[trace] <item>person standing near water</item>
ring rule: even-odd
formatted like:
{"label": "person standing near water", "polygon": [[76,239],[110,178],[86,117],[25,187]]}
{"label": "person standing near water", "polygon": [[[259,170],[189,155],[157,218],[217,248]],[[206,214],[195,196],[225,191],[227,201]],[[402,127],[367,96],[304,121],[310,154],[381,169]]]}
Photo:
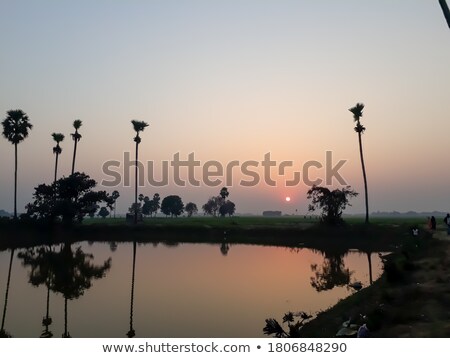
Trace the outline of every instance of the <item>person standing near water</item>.
{"label": "person standing near water", "polygon": [[446,223],[447,227],[447,232],[449,236],[450,234],[450,214],[446,214],[448,215],[444,218],[444,222]]}
{"label": "person standing near water", "polygon": [[430,222],[431,220],[431,230],[434,230],[432,231],[436,230],[436,218],[433,216],[432,215]]}

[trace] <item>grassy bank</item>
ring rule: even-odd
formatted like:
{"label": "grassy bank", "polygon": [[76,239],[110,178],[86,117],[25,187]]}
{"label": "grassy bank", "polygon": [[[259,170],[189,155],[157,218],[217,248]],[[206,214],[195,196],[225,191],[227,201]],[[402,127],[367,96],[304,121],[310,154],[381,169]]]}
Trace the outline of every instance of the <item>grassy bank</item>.
{"label": "grassy bank", "polygon": [[63,242],[92,241],[111,242],[109,241],[125,242],[129,241],[179,243],[185,242],[204,243],[220,243],[225,239],[230,243],[300,247],[308,247],[325,250],[340,250],[357,249],[368,252],[385,251],[393,251],[411,236],[411,227],[417,225],[416,221],[408,221],[400,223],[393,220],[380,220],[368,226],[363,223],[362,219],[351,220],[345,225],[335,228],[319,225],[317,219],[290,216],[277,218],[251,217],[214,218],[208,217],[182,218],[149,218],[136,226],[124,224],[124,219],[89,219],[84,222],[69,229],[61,226],[45,227],[37,227],[33,225],[7,223],[0,226],[2,235],[0,241],[0,250],[15,247],[22,247]]}
{"label": "grassy bank", "polygon": [[[390,256],[385,263],[385,271],[380,279],[371,286],[366,288],[342,301],[328,310],[321,313],[316,318],[305,325],[302,330],[302,337],[334,337],[344,322],[350,319],[352,323],[359,325],[366,323],[370,331],[370,337],[450,337],[450,243],[442,229],[433,237],[424,237],[414,239],[400,251]],[[436,236],[443,238],[438,240]]]}

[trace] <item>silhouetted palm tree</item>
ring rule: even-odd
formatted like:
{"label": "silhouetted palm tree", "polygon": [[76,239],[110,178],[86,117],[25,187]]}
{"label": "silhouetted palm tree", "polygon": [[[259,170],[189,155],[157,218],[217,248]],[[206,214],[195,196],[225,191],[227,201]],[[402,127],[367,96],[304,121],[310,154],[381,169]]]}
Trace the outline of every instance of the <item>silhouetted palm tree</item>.
{"label": "silhouetted palm tree", "polygon": [[446,0],[439,0],[439,2],[441,6],[443,13],[449,27],[450,29],[450,11],[448,6],[446,2]]}
{"label": "silhouetted palm tree", "polygon": [[4,327],[7,309],[8,298],[9,292],[11,273],[14,254],[14,249],[11,250],[11,251],[9,267],[7,280],[6,291],[5,296],[3,313],[2,317],[2,321],[0,329],[0,338],[4,337],[2,338],[10,337],[10,335],[5,331]]}
{"label": "silhouetted palm tree", "polygon": [[54,180],[56,183],[57,178],[58,158],[62,151],[62,149],[59,144],[59,143],[63,141],[65,137],[63,134],[59,133],[52,133],[52,136],[55,142],[57,143],[55,147],[53,147],[53,153],[54,153],[56,157],[55,162]]}
{"label": "silhouetted palm tree", "polygon": [[362,112],[364,108],[364,104],[358,102],[355,107],[350,108],[349,111],[353,113],[353,117],[356,124],[354,129],[358,134],[359,145],[361,162],[364,182],[365,196],[365,203],[366,213],[365,222],[368,223],[369,221],[368,192],[366,172],[363,154],[362,141],[362,135],[366,128],[360,123],[360,119],[363,114]]}
{"label": "silhouetted palm tree", "polygon": [[[134,138],[135,144],[136,142],[135,158],[136,162],[135,173],[135,205],[137,208],[138,197],[138,193],[137,195],[138,189],[138,147],[141,141],[139,134],[141,132],[148,126],[148,123],[147,123],[143,121],[132,120],[131,122],[135,131],[136,131],[136,135]],[[135,214],[134,223],[137,224],[138,214],[138,210],[135,210]]]}
{"label": "silhouetted palm tree", "polygon": [[228,189],[225,187],[223,187],[220,191],[220,195],[223,200],[224,202],[225,200],[229,195]]}
{"label": "silhouetted palm tree", "polygon": [[3,128],[3,136],[10,142],[15,146],[15,159],[14,182],[14,219],[17,219],[17,173],[18,159],[17,148],[19,143],[28,137],[28,131],[32,129],[32,125],[29,121],[28,116],[23,111],[19,109],[20,110],[11,110],[7,112],[7,117],[3,120],[2,124]]}
{"label": "silhouetted palm tree", "polygon": [[76,132],[71,134],[72,138],[74,141],[74,148],[73,157],[71,174],[74,174],[75,166],[76,154],[77,148],[77,144],[80,140],[82,137],[78,130],[82,125],[82,121],[78,119],[73,122],[73,126]]}
{"label": "silhouetted palm tree", "polygon": [[114,201],[114,219],[116,216],[116,204],[117,200],[120,196],[120,193],[116,190],[114,190],[111,195],[111,196]]}

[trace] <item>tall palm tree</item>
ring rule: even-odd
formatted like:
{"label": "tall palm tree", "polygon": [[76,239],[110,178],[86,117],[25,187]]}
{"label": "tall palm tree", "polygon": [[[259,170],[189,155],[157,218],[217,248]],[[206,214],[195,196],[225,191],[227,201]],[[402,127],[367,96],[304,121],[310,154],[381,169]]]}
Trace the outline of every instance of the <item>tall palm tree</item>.
{"label": "tall palm tree", "polygon": [[360,123],[360,119],[363,114],[362,112],[364,108],[364,104],[358,102],[355,107],[350,108],[349,111],[353,113],[353,117],[356,124],[354,129],[358,134],[359,146],[361,162],[364,182],[365,196],[365,207],[366,211],[365,222],[369,224],[369,217],[368,196],[367,179],[364,160],[363,154],[362,141],[362,135],[366,128]]}
{"label": "tall palm tree", "polygon": [[22,110],[18,109],[19,110],[11,110],[7,112],[7,117],[2,121],[3,131],[3,136],[10,142],[15,146],[15,159],[14,182],[14,219],[17,219],[17,171],[18,157],[17,150],[18,144],[28,137],[28,131],[32,129],[32,125],[29,121],[28,116]]}
{"label": "tall palm tree", "polygon": [[[143,131],[148,125],[149,124],[143,121],[132,120],[131,122],[135,131],[136,131],[136,135],[134,138],[135,144],[136,142],[135,159],[135,192],[135,206],[137,209],[138,195],[138,145],[140,144],[141,140],[139,133]],[[138,210],[135,210],[134,216],[134,223],[137,224],[138,214]]]}
{"label": "tall palm tree", "polygon": [[449,27],[450,29],[450,11],[448,6],[446,2],[446,0],[439,0],[439,2],[441,6],[443,13]]}
{"label": "tall palm tree", "polygon": [[63,134],[59,133],[52,133],[52,136],[55,142],[56,142],[56,146],[54,147],[53,148],[53,153],[54,153],[56,157],[55,162],[54,180],[56,183],[57,178],[58,158],[62,151],[62,149],[59,144],[59,143],[63,141],[65,137]]}
{"label": "tall palm tree", "polygon": [[116,216],[116,204],[117,200],[120,196],[120,193],[116,190],[114,190],[111,195],[111,196],[114,201],[114,219]]}
{"label": "tall palm tree", "polygon": [[73,157],[71,174],[73,175],[74,174],[75,166],[76,153],[77,149],[77,144],[80,140],[82,137],[78,130],[82,125],[82,121],[78,119],[73,122],[73,126],[76,132],[71,134],[72,138],[74,141],[74,148]]}

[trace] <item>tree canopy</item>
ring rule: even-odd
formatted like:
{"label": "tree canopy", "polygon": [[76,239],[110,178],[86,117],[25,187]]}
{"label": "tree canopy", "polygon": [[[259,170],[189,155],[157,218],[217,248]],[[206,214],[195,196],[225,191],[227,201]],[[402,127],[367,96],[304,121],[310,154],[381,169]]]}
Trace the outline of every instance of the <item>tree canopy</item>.
{"label": "tree canopy", "polygon": [[161,212],[162,212],[166,215],[174,216],[176,217],[182,214],[184,210],[184,205],[181,199],[178,195],[169,195],[162,200],[161,207]]}
{"label": "tree canopy", "polygon": [[110,210],[114,201],[112,197],[104,191],[94,191],[97,182],[85,174],[76,172],[68,177],[64,177],[56,181],[52,185],[42,184],[36,187],[33,195],[34,201],[26,206],[27,210],[27,215],[31,218],[37,220],[46,221],[51,223],[60,219],[67,224],[75,222],[81,222],[84,216],[95,213],[98,207],[98,203],[104,202]]}
{"label": "tree canopy", "polygon": [[337,189],[331,190],[325,187],[318,186],[314,185],[307,193],[307,198],[313,200],[309,206],[309,211],[314,211],[318,209],[322,210],[322,220],[328,224],[335,225],[342,222],[342,213],[349,204],[350,198],[355,197],[359,194],[353,190],[348,186],[341,189]]}

